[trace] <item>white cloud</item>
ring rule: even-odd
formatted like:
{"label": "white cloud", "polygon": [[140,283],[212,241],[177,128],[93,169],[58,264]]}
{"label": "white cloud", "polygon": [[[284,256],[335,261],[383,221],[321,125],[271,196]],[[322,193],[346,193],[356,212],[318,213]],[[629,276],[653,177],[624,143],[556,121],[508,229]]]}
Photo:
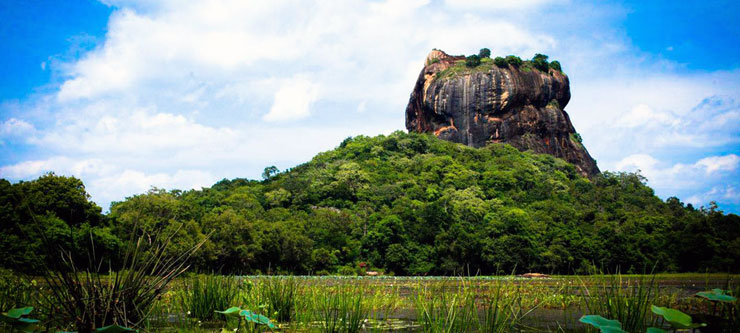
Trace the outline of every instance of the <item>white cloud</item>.
{"label": "white cloud", "polygon": [[[257,177],[266,164],[289,168],[335,146],[349,135],[374,135],[404,128],[404,109],[427,52],[435,46],[454,54],[477,52],[481,47],[489,47],[495,55],[517,54],[525,58],[544,51],[562,63],[571,80],[572,98],[566,110],[602,169],[641,168],[660,192],[704,186],[700,178],[724,179],[737,168],[732,159],[738,145],[740,71],[676,73],[674,64],[649,58],[634,48],[619,26],[625,11],[611,6],[584,4],[564,8],[565,0],[483,1],[449,0],[445,2],[392,0],[378,1],[176,1],[105,0],[116,8],[110,18],[104,43],[72,63],[48,62],[48,67],[66,79],[55,94],[42,96],[43,103],[0,118],[0,136],[25,136],[43,158],[20,158],[0,168],[4,177],[24,180],[48,169],[81,176],[102,203],[145,190],[151,185],[185,188],[198,187],[224,177]],[[680,161],[667,158],[669,148],[692,154]],[[682,180],[678,176],[684,171],[694,176]]]}
{"label": "white cloud", "polygon": [[509,9],[507,10],[532,7],[555,2],[561,2],[563,1],[545,0],[445,0],[445,4],[453,8],[470,9]]}
{"label": "white cloud", "polygon": [[645,154],[636,154],[625,157],[616,164],[616,170],[621,171],[633,172],[638,171],[648,179],[648,184],[656,189],[659,194],[665,197],[670,196],[681,196],[688,202],[698,206],[713,200],[727,204],[736,204],[740,203],[738,192],[734,189],[739,186],[737,169],[740,162],[740,156],[733,154],[706,157],[690,164],[660,161],[652,156]]}
{"label": "white cloud", "polygon": [[263,119],[267,121],[276,121],[297,120],[307,117],[310,113],[310,105],[315,102],[319,95],[319,89],[318,85],[312,83],[308,80],[301,78],[289,79],[275,94],[273,104],[268,113],[263,116]]}
{"label": "white cloud", "polygon": [[722,171],[732,171],[736,170],[740,161],[740,156],[733,154],[722,156],[715,156],[704,158],[698,161],[695,165],[705,168],[706,174],[711,174],[715,172]]}
{"label": "white cloud", "polygon": [[669,112],[659,112],[655,111],[647,105],[644,104],[640,104],[636,106],[628,113],[618,120],[615,126],[632,128],[640,126],[654,127],[663,126],[676,126],[680,124],[680,120],[673,114]]}
{"label": "white cloud", "polygon": [[0,137],[5,136],[12,136],[29,135],[35,131],[35,127],[27,121],[21,120],[15,118],[11,118],[1,123],[0,124]]}
{"label": "white cloud", "polygon": [[101,159],[75,159],[63,156],[57,156],[43,160],[30,160],[11,165],[8,165],[0,167],[0,177],[14,179],[25,179],[35,177],[48,172],[53,172],[62,174],[75,175],[79,177],[83,177],[93,175],[99,175],[111,171],[115,167],[105,164]]}
{"label": "white cloud", "polygon": [[722,201],[734,204],[740,204],[740,192],[734,185],[726,185],[722,186],[717,186],[713,187],[708,191],[690,196],[685,201],[692,204],[695,206],[707,206],[712,201]]}

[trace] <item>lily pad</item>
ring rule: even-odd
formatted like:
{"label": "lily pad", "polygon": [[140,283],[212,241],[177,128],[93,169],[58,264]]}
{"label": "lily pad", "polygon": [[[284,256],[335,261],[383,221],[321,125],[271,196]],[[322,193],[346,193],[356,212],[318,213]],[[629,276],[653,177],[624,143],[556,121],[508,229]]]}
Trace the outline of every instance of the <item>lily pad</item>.
{"label": "lily pad", "polygon": [[227,316],[234,317],[239,317],[240,315],[240,311],[243,311],[238,307],[232,307],[223,311],[219,311],[217,310],[214,312],[218,313],[223,314]]}
{"label": "lily pad", "polygon": [[275,326],[268,317],[265,316],[260,314],[254,313],[248,310],[242,310],[238,313],[242,316],[248,321],[259,324],[268,326],[268,327],[273,329],[276,327]]}
{"label": "lily pad", "polygon": [[727,302],[728,303],[737,301],[737,298],[726,294],[724,290],[720,289],[712,289],[711,291],[707,291],[699,292],[696,295],[707,299],[711,301]]}
{"label": "lily pad", "polygon": [[33,311],[34,307],[28,306],[30,307],[16,308],[12,309],[2,314],[12,318],[17,319],[21,317],[29,314]]}
{"label": "lily pad", "polygon": [[115,325],[111,325],[96,329],[96,332],[107,333],[113,333],[132,332],[136,332],[136,330],[130,328],[124,327],[114,324]]}
{"label": "lily pad", "polygon": [[599,315],[583,315],[579,320],[580,322],[591,325],[599,329],[604,333],[626,333],[626,331],[622,330],[620,321],[607,319]]}
{"label": "lily pad", "polygon": [[692,323],[692,317],[678,310],[652,305],[652,312],[660,316],[661,316],[675,328],[680,329],[692,329],[706,326],[706,323]]}

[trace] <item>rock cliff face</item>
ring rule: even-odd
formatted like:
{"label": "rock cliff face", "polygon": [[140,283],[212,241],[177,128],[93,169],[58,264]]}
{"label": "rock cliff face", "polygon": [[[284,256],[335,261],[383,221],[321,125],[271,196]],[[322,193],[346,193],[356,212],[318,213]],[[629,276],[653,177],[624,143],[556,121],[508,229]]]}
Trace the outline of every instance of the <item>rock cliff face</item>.
{"label": "rock cliff face", "polygon": [[439,138],[475,147],[481,147],[490,143],[508,143],[521,150],[531,150],[537,153],[546,153],[563,159],[575,165],[579,172],[585,176],[592,176],[600,172],[596,164],[582,144],[564,108],[570,100],[569,80],[561,71],[550,69],[548,74],[526,66],[517,67],[510,65],[498,67],[487,57],[482,64],[473,68],[464,67],[464,57],[450,56],[439,50],[433,50],[428,56],[411,95],[406,111],[406,126],[409,131],[434,133]]}

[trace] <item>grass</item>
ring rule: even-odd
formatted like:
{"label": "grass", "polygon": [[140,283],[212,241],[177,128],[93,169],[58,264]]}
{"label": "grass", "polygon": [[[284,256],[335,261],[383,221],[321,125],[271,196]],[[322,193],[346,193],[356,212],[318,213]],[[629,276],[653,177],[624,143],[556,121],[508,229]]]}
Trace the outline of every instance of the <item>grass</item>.
{"label": "grass", "polygon": [[280,322],[289,322],[295,317],[296,295],[300,287],[300,281],[294,277],[267,277],[262,280],[258,292],[260,296],[261,304],[265,304],[266,315],[271,318],[275,318]]}
{"label": "grass", "polygon": [[356,284],[345,283],[339,285],[327,292],[320,290],[320,294],[313,293],[313,297],[316,301],[313,311],[315,315],[315,320],[319,323],[320,331],[328,333],[354,333],[360,331],[370,312],[370,307],[368,303],[364,301],[366,289],[362,283]]}
{"label": "grass", "polygon": [[213,310],[216,309],[222,310],[233,306],[234,302],[237,298],[239,291],[239,283],[237,279],[231,276],[220,276],[219,275],[194,275],[184,280],[182,291],[179,295],[179,302],[183,311],[190,317],[200,320],[211,320],[220,319]]}
{"label": "grass", "polygon": [[36,281],[23,275],[20,275],[8,270],[0,269],[0,312],[4,312],[10,309],[26,306],[37,306],[37,301],[40,297],[39,293],[40,289]]}
{"label": "grass", "polygon": [[642,332],[656,323],[656,318],[650,315],[650,308],[655,302],[658,296],[659,290],[655,284],[655,275],[643,276],[636,280],[632,279],[625,279],[619,274],[614,275],[599,275],[595,278],[597,282],[591,288],[583,284],[583,301],[588,314],[595,314],[610,319],[617,320],[621,323],[624,330],[631,332]]}
{"label": "grass", "polygon": [[[85,269],[81,269],[72,259],[72,253],[63,249],[59,250],[61,260],[58,267],[47,267],[44,273],[44,281],[47,291],[40,294],[44,312],[47,319],[47,327],[72,328],[79,332],[89,332],[99,328],[115,324],[128,327],[141,328],[145,326],[155,304],[164,292],[168,284],[188,268],[187,262],[191,255],[203,245],[202,241],[184,252],[174,256],[167,254],[166,250],[172,235],[159,234],[145,235],[129,240],[120,270],[114,272],[111,267],[104,271],[103,261],[97,261],[93,250]],[[44,240],[49,249],[55,246]]]}
{"label": "grass", "polygon": [[527,293],[519,286],[498,281],[491,285],[473,285],[466,281],[460,281],[450,285],[445,283],[430,286],[420,285],[417,290],[414,299],[418,322],[424,332],[466,332],[470,331],[485,332],[510,332],[520,323],[522,319],[534,310],[537,306],[535,302],[525,300]]}
{"label": "grass", "polygon": [[[148,331],[175,330],[183,332],[211,332],[226,327],[235,328],[234,319],[227,323],[205,319],[188,318],[186,312],[196,312],[183,306],[182,299],[188,293],[206,294],[217,291],[219,282],[226,289],[236,288],[237,297],[228,306],[221,306],[219,311],[235,305],[267,316],[276,321],[278,313],[292,313],[289,320],[278,320],[281,332],[346,332],[414,329],[429,332],[497,332],[546,330],[573,331],[587,329],[576,320],[583,314],[598,314],[620,320],[626,327],[642,321],[649,325],[656,318],[650,314],[644,315],[645,304],[650,303],[679,309],[699,319],[701,314],[712,315],[712,304],[693,296],[696,291],[723,288],[739,293],[738,276],[715,274],[600,275],[586,276],[555,276],[549,279],[524,279],[510,276],[444,277],[310,277],[248,276],[236,278],[208,275],[181,277],[169,283],[151,307],[150,314],[138,327]],[[737,302],[715,312],[731,325],[740,322]],[[222,297],[201,295],[203,312],[207,311],[206,299],[228,298],[228,292]],[[9,289],[12,279],[0,279],[0,290]],[[104,283],[113,282],[115,274],[100,276]],[[50,290],[40,281],[45,293]]]}

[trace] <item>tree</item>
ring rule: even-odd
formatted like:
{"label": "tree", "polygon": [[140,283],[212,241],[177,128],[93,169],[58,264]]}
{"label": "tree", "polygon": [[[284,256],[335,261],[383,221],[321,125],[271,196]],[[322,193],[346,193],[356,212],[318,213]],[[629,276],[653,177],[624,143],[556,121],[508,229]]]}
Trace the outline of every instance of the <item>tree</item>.
{"label": "tree", "polygon": [[511,55],[510,55],[505,58],[506,62],[510,64],[515,67],[519,67],[522,63],[523,62],[521,58],[517,56]]}
{"label": "tree", "polygon": [[494,60],[494,64],[499,67],[507,67],[508,65],[506,59],[502,57],[496,57]]}
{"label": "tree", "polygon": [[549,67],[557,71],[562,72],[561,63],[560,65],[559,61],[555,60],[555,61],[550,62]]}
{"label": "tree", "polygon": [[269,166],[265,168],[262,174],[262,178],[265,180],[268,180],[279,173],[279,169],[277,167],[273,166]]}
{"label": "tree", "polygon": [[482,48],[481,50],[480,48],[479,55],[478,53],[479,58],[490,58],[491,53],[490,49],[486,48]]}
{"label": "tree", "polygon": [[537,69],[544,72],[548,72],[549,66],[547,59],[548,59],[548,56],[542,54],[536,53],[532,60],[532,65]]}
{"label": "tree", "polygon": [[466,66],[471,68],[476,67],[481,64],[481,58],[477,55],[471,55],[466,58]]}

